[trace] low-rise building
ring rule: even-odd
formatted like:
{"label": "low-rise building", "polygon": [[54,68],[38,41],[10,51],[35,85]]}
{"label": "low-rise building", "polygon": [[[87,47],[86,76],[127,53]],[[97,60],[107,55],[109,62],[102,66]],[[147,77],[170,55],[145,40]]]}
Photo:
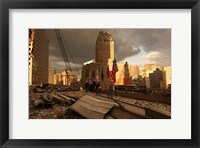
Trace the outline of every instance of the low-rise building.
{"label": "low-rise building", "polygon": [[50,84],[54,84],[54,79],[55,69],[53,67],[49,67],[48,70],[48,83]]}
{"label": "low-rise building", "polygon": [[150,88],[160,88],[160,82],[163,81],[163,72],[157,68],[156,67],[156,71],[152,71],[154,72],[149,74],[150,84]]}
{"label": "low-rise building", "polygon": [[57,84],[69,86],[74,82],[75,78],[75,77],[72,73],[71,71],[67,70],[63,71],[64,72],[54,74],[54,84]]}

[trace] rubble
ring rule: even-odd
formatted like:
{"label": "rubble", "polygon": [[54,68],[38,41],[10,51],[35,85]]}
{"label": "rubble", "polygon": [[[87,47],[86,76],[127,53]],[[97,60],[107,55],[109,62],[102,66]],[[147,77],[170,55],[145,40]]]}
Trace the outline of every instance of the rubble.
{"label": "rubble", "polygon": [[128,103],[134,104],[144,107],[151,107],[160,109],[165,110],[169,112],[171,112],[171,105],[166,104],[162,103],[148,101],[140,100],[129,98],[117,96],[116,95],[115,99],[120,101],[124,101]]}
{"label": "rubble", "polygon": [[[52,85],[48,85],[42,88],[38,86],[30,86],[29,91],[29,119],[85,119],[86,117],[75,111],[71,108],[75,102],[76,102],[81,98],[87,94],[91,94],[97,96],[97,98],[101,96],[107,97],[107,95],[105,94],[96,95],[95,93],[86,92],[82,90],[77,90],[77,88],[73,89],[66,86]],[[112,101],[120,101],[129,103],[135,105],[139,107],[144,107],[157,109],[165,111],[171,113],[171,105],[158,102],[154,102],[142,100],[135,99],[126,97],[122,97],[118,95],[113,97],[115,99]],[[110,118],[112,117],[108,117],[106,114],[106,118]]]}
{"label": "rubble", "polygon": [[[74,118],[72,119],[78,118],[76,119],[85,118],[75,113],[73,113],[69,108],[79,97],[84,95],[83,92],[78,92],[72,89],[65,86],[48,85],[42,88],[38,86],[30,86],[29,91],[29,118],[32,119],[57,119]],[[71,96],[73,97],[68,97]]]}

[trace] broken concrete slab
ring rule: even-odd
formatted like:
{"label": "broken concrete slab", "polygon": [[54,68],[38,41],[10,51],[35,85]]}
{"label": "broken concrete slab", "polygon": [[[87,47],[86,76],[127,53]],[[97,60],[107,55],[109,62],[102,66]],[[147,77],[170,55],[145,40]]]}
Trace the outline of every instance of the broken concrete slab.
{"label": "broken concrete slab", "polygon": [[78,113],[86,118],[91,119],[101,119],[105,118],[105,116],[111,109],[115,105],[107,101],[101,100],[97,98],[93,98],[93,97],[89,95],[84,95],[86,96],[81,97],[77,102],[73,104],[70,108],[74,111]]}

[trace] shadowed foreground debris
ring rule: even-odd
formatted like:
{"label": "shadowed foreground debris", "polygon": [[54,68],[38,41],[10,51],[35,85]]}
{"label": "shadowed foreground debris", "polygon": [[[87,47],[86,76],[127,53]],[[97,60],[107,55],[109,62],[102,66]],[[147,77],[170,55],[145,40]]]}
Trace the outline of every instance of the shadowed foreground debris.
{"label": "shadowed foreground debris", "polygon": [[125,97],[115,96],[114,99],[108,99],[105,94],[97,95],[94,93],[87,93],[76,88],[73,89],[66,86],[49,85],[43,88],[35,86],[31,86],[29,90],[29,118],[32,119],[171,119],[171,106],[167,104],[153,102],[134,99]]}
{"label": "shadowed foreground debris", "polygon": [[[61,86],[49,85],[48,87],[42,88],[35,86],[31,86],[29,91],[29,118],[32,119],[65,119],[67,118],[72,119],[76,119],[85,118],[69,109],[69,105],[70,106],[81,96],[83,96],[83,92],[80,92],[76,90],[78,89],[72,90],[72,89],[65,86]],[[67,91],[68,96],[64,93]],[[68,97],[71,95],[73,97]]]}

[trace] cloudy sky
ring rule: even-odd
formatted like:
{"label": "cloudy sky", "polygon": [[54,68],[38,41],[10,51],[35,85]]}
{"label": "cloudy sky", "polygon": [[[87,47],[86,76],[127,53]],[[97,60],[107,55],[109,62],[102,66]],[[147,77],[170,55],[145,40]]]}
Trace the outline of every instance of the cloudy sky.
{"label": "cloudy sky", "polygon": [[[66,49],[70,52],[72,58],[68,58],[70,59],[72,68],[76,65],[77,69],[81,69],[83,63],[95,58],[95,45],[96,41],[99,31],[107,31],[111,33],[114,43],[115,56],[118,63],[124,63],[127,61],[129,64],[143,66],[141,65],[153,63],[159,66],[171,66],[171,29],[62,29],[61,32],[65,41],[65,45],[67,45]],[[46,30],[47,37],[49,40],[49,66],[57,69],[57,72],[62,71],[65,67],[62,56],[56,36],[55,31],[53,30]]]}

